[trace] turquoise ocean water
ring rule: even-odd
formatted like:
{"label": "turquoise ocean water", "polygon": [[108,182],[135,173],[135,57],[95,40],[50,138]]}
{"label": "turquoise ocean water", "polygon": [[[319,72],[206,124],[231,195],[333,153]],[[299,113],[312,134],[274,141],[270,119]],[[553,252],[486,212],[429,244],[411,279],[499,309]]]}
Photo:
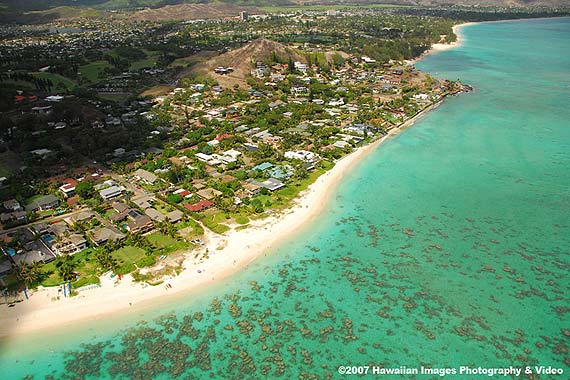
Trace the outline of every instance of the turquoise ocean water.
{"label": "turquoise ocean water", "polygon": [[[473,93],[452,98],[417,123],[367,156],[345,179],[323,214],[312,224],[243,271],[198,294],[191,294],[134,316],[97,322],[81,334],[74,327],[44,337],[6,339],[0,346],[1,379],[137,379],[340,379],[357,377],[338,374],[337,366],[368,365],[450,368],[466,365],[487,367],[548,365],[566,370],[564,375],[542,375],[536,379],[570,379],[570,34],[570,18],[477,24],[464,28],[465,44],[457,49],[430,56],[416,66],[440,78],[459,79],[476,87]],[[479,380],[515,377],[411,375],[387,376],[368,374],[363,378]]]}

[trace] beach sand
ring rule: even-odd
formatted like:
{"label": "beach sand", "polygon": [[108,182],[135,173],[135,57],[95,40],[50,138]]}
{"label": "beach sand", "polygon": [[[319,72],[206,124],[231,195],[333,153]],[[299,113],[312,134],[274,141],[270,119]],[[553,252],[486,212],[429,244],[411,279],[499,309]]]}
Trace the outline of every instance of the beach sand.
{"label": "beach sand", "polygon": [[[35,291],[29,300],[22,302],[11,308],[4,306],[0,307],[0,339],[16,335],[20,335],[42,330],[46,331],[101,319],[107,316],[133,312],[155,307],[157,302],[165,302],[183,294],[191,294],[203,287],[242,269],[283,240],[306,226],[322,212],[338,185],[356,163],[382,143],[404,129],[412,125],[419,118],[441,103],[437,103],[428,107],[378,140],[359,149],[339,160],[333,168],[321,176],[306,190],[300,196],[291,208],[278,215],[252,222],[250,228],[238,231],[231,231],[226,235],[217,235],[208,231],[206,236],[209,258],[202,263],[193,258],[194,253],[188,253],[181,273],[160,285],[154,286],[134,282],[130,275],[125,276],[120,280],[105,275],[101,280],[101,286],[82,291],[76,297],[64,298],[57,288],[41,288]],[[454,30],[458,36],[458,42],[450,46],[454,47],[459,45],[461,41],[458,25]]]}
{"label": "beach sand", "polygon": [[463,34],[460,32],[462,27],[474,24],[476,23],[472,22],[468,22],[466,23],[460,24],[453,26],[452,30],[456,36],[456,41],[449,43],[439,43],[433,44],[429,50],[425,52],[419,57],[415,59],[406,61],[409,64],[414,64],[429,55],[432,54],[443,51],[448,50],[454,49],[462,45],[464,38]]}

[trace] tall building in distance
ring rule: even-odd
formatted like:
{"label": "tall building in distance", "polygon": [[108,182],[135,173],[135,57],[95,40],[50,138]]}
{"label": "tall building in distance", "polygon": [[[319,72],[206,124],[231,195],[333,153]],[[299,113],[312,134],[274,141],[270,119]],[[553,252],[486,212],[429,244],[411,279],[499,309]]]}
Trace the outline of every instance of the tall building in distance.
{"label": "tall building in distance", "polygon": [[243,21],[247,21],[249,16],[248,12],[246,11],[241,11],[240,14],[240,20]]}

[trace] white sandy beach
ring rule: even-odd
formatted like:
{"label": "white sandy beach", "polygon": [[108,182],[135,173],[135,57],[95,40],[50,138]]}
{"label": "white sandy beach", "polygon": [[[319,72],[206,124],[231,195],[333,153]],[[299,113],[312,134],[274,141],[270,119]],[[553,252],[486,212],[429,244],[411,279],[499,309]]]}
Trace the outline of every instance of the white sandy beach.
{"label": "white sandy beach", "polygon": [[[208,233],[207,242],[210,257],[204,263],[197,263],[191,252],[184,263],[184,270],[177,276],[158,286],[148,286],[134,282],[131,276],[125,276],[120,280],[106,276],[101,281],[101,287],[82,291],[75,297],[63,298],[56,287],[36,290],[29,300],[22,302],[11,308],[4,306],[0,307],[0,338],[42,330],[47,330],[97,320],[106,316],[137,311],[153,306],[157,300],[163,301],[181,294],[191,294],[199,289],[246,267],[280,241],[304,227],[321,213],[340,182],[355,164],[380,144],[412,124],[420,117],[438,105],[431,106],[375,142],[359,149],[338,161],[334,168],[317,179],[299,198],[291,209],[279,215],[250,223],[252,227],[242,230],[229,232],[227,236]],[[461,40],[458,26],[453,29],[458,36],[458,41],[454,46],[458,46]]]}
{"label": "white sandy beach", "polygon": [[[35,291],[29,300],[19,303],[14,308],[2,307],[0,318],[0,337],[23,334],[39,330],[45,330],[99,319],[105,316],[129,311],[134,306],[139,309],[149,306],[158,298],[171,297],[183,292],[188,293],[246,267],[254,260],[279,242],[304,226],[319,215],[336,189],[337,185],[349,171],[351,167],[381,143],[416,121],[427,109],[377,141],[359,149],[338,161],[333,169],[322,175],[299,197],[294,206],[283,214],[254,222],[252,227],[239,231],[230,231],[227,236],[210,233],[207,245],[211,257],[202,263],[197,263],[190,253],[184,264],[184,270],[177,276],[158,286],[147,286],[133,281],[130,275],[125,276],[120,280],[106,276],[101,281],[101,287],[86,290],[73,297],[64,298],[57,288],[46,288]],[[167,283],[172,286],[167,288]]]}
{"label": "white sandy beach", "polygon": [[449,43],[439,43],[433,44],[429,50],[425,52],[419,57],[415,59],[407,61],[410,64],[414,64],[422,59],[427,56],[442,51],[454,49],[462,45],[464,40],[464,36],[461,32],[461,28],[469,25],[476,24],[473,22],[469,22],[460,24],[453,26],[452,30],[456,36],[456,41]]}

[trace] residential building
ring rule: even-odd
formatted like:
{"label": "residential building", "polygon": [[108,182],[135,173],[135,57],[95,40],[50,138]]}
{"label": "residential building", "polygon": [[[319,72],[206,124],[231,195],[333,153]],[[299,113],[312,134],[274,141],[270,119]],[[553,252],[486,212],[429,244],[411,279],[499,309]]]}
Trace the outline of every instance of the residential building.
{"label": "residential building", "polygon": [[106,201],[112,199],[121,195],[125,190],[125,188],[121,186],[115,185],[112,186],[107,188],[100,191],[99,193],[102,199]]}
{"label": "residential building", "polygon": [[158,177],[154,174],[143,169],[138,169],[132,174],[139,180],[141,180],[149,184],[153,185],[158,179]]}
{"label": "residential building", "polygon": [[31,211],[43,211],[54,208],[58,206],[60,201],[57,197],[51,194],[46,195],[36,199],[28,205],[26,206],[26,210]]}

